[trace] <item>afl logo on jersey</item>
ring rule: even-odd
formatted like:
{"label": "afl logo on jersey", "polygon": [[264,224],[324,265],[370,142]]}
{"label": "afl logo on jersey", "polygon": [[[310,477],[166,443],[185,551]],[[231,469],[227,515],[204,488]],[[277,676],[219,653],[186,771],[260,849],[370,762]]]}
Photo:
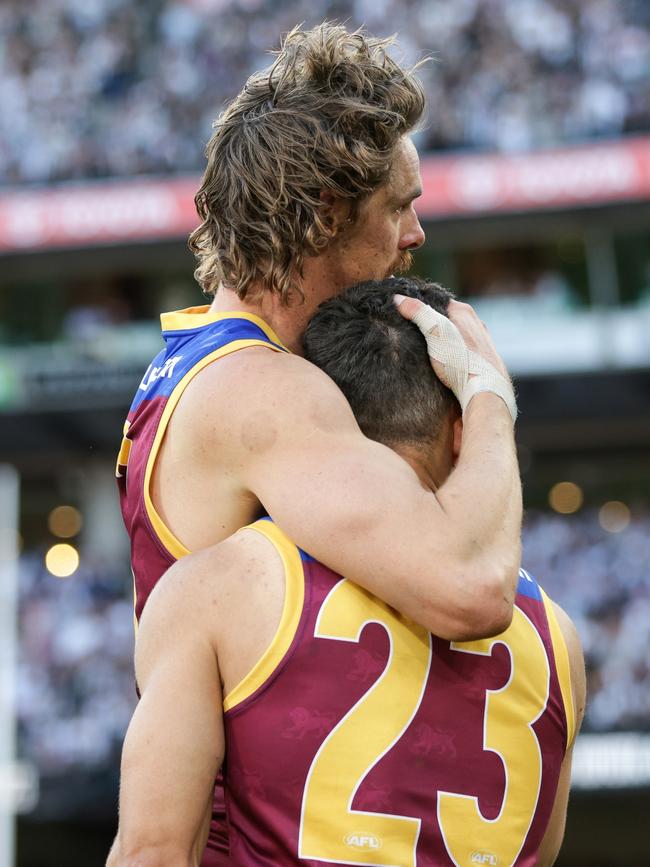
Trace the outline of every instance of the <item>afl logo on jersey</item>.
{"label": "afl logo on jersey", "polygon": [[381,840],[374,835],[357,832],[353,832],[348,834],[344,837],[344,841],[347,846],[357,849],[374,850],[381,848]]}
{"label": "afl logo on jersey", "polygon": [[498,859],[493,853],[474,851],[471,856],[471,864],[490,865],[490,867],[495,867],[498,863]]}

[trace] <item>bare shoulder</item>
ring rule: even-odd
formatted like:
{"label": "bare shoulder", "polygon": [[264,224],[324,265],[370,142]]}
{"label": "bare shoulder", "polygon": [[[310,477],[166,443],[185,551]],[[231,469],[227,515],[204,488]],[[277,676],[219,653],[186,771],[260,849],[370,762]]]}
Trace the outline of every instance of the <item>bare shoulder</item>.
{"label": "bare shoulder", "polygon": [[218,658],[224,688],[228,691],[250,671],[271,641],[281,617],[285,588],[284,563],[274,544],[259,531],[244,528],[217,545],[185,557],[168,570],[151,595],[142,618],[136,648],[136,670],[139,683],[144,685],[150,672],[168,656],[186,653],[190,659]]}
{"label": "bare shoulder", "polygon": [[188,622],[196,623],[207,622],[211,634],[218,634],[220,621],[228,618],[231,607],[229,600],[240,593],[243,586],[253,591],[251,576],[262,577],[279,562],[279,557],[271,542],[260,533],[244,528],[220,543],[188,555],[178,561],[163,575],[150,596],[141,620],[141,629],[149,629],[155,620],[156,631],[181,631]]}
{"label": "bare shoulder", "polygon": [[152,617],[149,613],[155,610],[157,618],[167,610],[171,616],[183,611],[201,610],[221,587],[235,579],[242,569],[246,567],[250,556],[247,550],[253,545],[240,537],[239,533],[219,543],[190,554],[175,562],[160,579],[150,596],[142,618],[143,624],[146,617]]}
{"label": "bare shoulder", "polygon": [[[214,442],[215,435],[228,447],[241,445],[258,448],[277,434],[278,421],[303,422],[311,425],[357,429],[356,422],[346,399],[336,384],[316,366],[299,356],[254,347],[233,353],[203,368],[189,384],[183,397],[183,413],[191,414],[194,422]],[[260,435],[265,442],[259,442]]]}
{"label": "bare shoulder", "polygon": [[231,539],[227,539],[209,548],[190,554],[173,564],[157,583],[148,600],[141,618],[138,633],[138,644],[155,644],[159,635],[164,642],[172,635],[183,632],[187,623],[202,620],[206,609],[217,601],[217,588],[219,581],[226,581],[238,571],[240,556],[237,546],[232,544]]}

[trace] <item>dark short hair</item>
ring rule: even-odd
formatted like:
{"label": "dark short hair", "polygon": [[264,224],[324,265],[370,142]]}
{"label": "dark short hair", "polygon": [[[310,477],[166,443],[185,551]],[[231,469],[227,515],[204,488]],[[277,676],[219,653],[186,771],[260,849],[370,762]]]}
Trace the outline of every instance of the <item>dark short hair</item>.
{"label": "dark short hair", "polygon": [[356,285],[321,305],[309,323],[303,339],[305,357],[324,371],[336,382],[348,400],[361,429],[367,437],[390,446],[401,444],[423,444],[435,440],[439,434],[443,420],[456,401],[452,392],[439,381],[431,366],[424,338],[416,326],[402,317],[392,300],[395,293],[417,298],[445,315],[453,295],[439,285],[410,277],[394,277],[380,281],[367,281]]}

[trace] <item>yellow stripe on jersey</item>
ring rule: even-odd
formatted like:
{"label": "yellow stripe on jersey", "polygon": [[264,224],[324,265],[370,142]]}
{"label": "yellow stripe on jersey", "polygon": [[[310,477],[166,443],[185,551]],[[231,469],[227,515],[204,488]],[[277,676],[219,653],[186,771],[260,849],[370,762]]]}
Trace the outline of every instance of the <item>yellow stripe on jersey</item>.
{"label": "yellow stripe on jersey", "polygon": [[559,683],[566,715],[567,725],[567,748],[572,744],[575,734],[575,709],[573,691],[571,679],[569,659],[567,646],[554,610],[552,601],[540,586],[549,625]]}
{"label": "yellow stripe on jersey", "polygon": [[125,422],[123,429],[123,437],[117,459],[115,472],[117,478],[121,478],[120,466],[126,467],[128,463],[132,442],[128,437],[128,432],[130,425],[128,418]]}
{"label": "yellow stripe on jersey", "polygon": [[277,344],[287,351],[290,351],[284,345],[270,326],[263,320],[254,314],[239,312],[218,312],[211,313],[209,305],[205,305],[161,314],[160,320],[163,331],[177,331],[188,330],[203,326],[227,319],[243,319],[251,322],[258,326],[270,340]]}
{"label": "yellow stripe on jersey", "polygon": [[[147,514],[157,537],[172,557],[179,559],[188,554],[189,550],[181,543],[164,522],[155,509],[151,496],[151,480],[156,459],[171,416],[182,394],[189,383],[199,372],[209,364],[218,359],[239,350],[253,346],[262,346],[277,352],[281,350],[262,340],[252,339],[240,339],[231,342],[200,359],[185,375],[175,387],[169,396],[159,423],[146,466],[144,484],[144,501]],[[220,318],[233,318],[233,314],[229,314]]]}
{"label": "yellow stripe on jersey", "polygon": [[252,669],[224,698],[223,707],[225,711],[230,710],[248,698],[266,682],[277,668],[287,652],[295,636],[302,614],[304,599],[304,575],[302,562],[299,551],[296,547],[276,525],[266,520],[261,520],[242,529],[255,531],[265,536],[273,545],[278,552],[283,562],[285,578],[285,598],[280,622],[270,645]]}

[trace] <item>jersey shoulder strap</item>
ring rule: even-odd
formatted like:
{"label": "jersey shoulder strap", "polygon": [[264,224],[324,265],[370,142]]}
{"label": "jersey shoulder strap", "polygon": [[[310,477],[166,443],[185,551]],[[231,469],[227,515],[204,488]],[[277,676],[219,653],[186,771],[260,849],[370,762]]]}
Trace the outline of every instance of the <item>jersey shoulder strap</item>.
{"label": "jersey shoulder strap", "polygon": [[523,596],[536,601],[539,605],[543,612],[552,649],[566,723],[566,742],[567,748],[573,742],[576,726],[573,690],[571,679],[569,655],[568,648],[551,600],[543,589],[529,572],[522,568],[519,572],[519,578],[516,592],[518,597]]}
{"label": "jersey shoulder strap", "polygon": [[231,711],[244,702],[261,688],[274,674],[289,651],[295,639],[303,613],[305,593],[305,583],[303,567],[303,561],[312,559],[293,544],[283,531],[268,516],[242,528],[262,534],[274,547],[283,564],[285,587],[284,603],[281,618],[271,643],[262,656],[247,675],[224,697],[223,706],[225,711]]}
{"label": "jersey shoulder strap", "polygon": [[263,346],[277,352],[289,352],[268,324],[254,314],[238,313],[211,313],[208,307],[199,307],[161,315],[162,333],[166,346],[149,367],[138,389],[129,414],[129,420],[137,417],[138,411],[143,404],[156,403],[159,408],[149,432],[150,442],[142,483],[142,492],[147,516],[158,538],[170,554],[177,559],[188,552],[157,513],[151,497],[151,482],[155,463],[172,414],[186,388],[198,373],[213,362],[227,355],[252,346]]}

